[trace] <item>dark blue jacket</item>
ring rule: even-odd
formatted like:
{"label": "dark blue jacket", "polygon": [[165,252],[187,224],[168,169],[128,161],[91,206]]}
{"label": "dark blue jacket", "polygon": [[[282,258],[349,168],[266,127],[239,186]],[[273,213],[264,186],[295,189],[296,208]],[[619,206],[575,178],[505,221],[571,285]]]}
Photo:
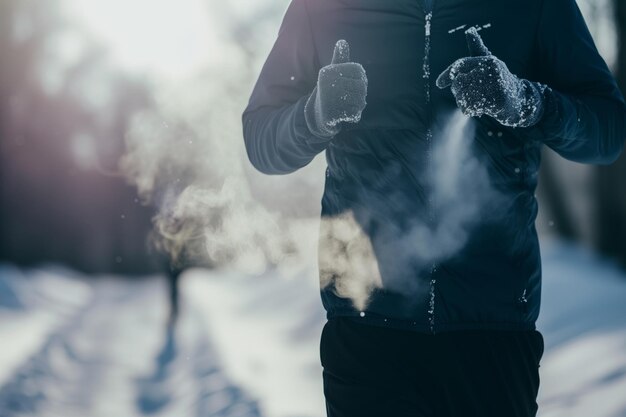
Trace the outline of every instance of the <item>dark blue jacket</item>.
{"label": "dark blue jacket", "polygon": [[[322,301],[330,317],[337,315],[360,317],[371,323],[431,332],[465,329],[534,329],[540,306],[541,282],[540,250],[534,223],[537,214],[536,185],[543,143],[567,159],[584,163],[609,164],[619,156],[624,144],[626,121],[625,102],[610,72],[596,48],[575,0],[292,0],[285,15],[277,39],[267,59],[242,117],[245,143],[249,159],[259,171],[269,174],[288,174],[306,165],[320,152],[325,151],[328,165],[322,201],[319,254]],[[438,122],[457,107],[450,91],[436,88],[435,77],[456,59],[469,55],[463,29],[476,25],[489,49],[517,76],[546,84],[552,88],[543,120],[531,128],[507,128],[488,117],[477,118],[470,151],[479,159],[498,197],[484,205],[456,253],[435,259],[419,255],[429,247],[412,225],[445,223],[432,197],[428,177]],[[363,64],[369,80],[367,104],[359,124],[343,124],[343,130],[329,142],[315,141],[304,122],[303,106],[316,84],[319,69],[331,62],[333,48],[338,38],[349,41],[352,60]],[[365,303],[352,301],[348,296],[363,290],[342,279],[342,274],[371,284],[372,293]],[[330,241],[327,232],[337,218],[349,226],[333,232]]]}

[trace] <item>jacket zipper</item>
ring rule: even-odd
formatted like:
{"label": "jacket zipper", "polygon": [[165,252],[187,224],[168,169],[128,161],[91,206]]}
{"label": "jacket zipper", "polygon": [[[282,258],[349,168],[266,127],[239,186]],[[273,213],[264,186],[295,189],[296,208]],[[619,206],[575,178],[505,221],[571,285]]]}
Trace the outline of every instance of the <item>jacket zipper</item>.
{"label": "jacket zipper", "polygon": [[[433,119],[431,98],[430,83],[431,79],[430,66],[431,38],[431,26],[433,14],[434,0],[424,0],[424,11],[425,27],[423,73],[424,88],[426,107],[428,111],[426,139],[427,141],[427,161],[429,172],[432,170],[432,154],[433,140],[432,123]],[[435,296],[436,286],[436,279],[435,274],[437,270],[437,263],[433,261],[430,268],[429,278],[430,284],[428,304],[428,315],[429,327],[432,334],[436,333],[435,324],[435,314],[436,300]],[[428,194],[428,218],[431,228],[435,225],[433,202],[431,189]]]}

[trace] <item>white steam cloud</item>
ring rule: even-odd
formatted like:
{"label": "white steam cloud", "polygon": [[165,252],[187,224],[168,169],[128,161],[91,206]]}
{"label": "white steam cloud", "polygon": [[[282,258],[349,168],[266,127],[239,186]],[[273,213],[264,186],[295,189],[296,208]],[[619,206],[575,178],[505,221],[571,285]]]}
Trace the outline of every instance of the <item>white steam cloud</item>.
{"label": "white steam cloud", "polygon": [[169,255],[175,266],[233,267],[251,273],[263,272],[266,268],[295,261],[298,254],[305,252],[306,242],[302,240],[303,233],[315,232],[312,220],[297,220],[266,208],[253,196],[251,182],[255,182],[260,175],[246,171],[246,159],[240,124],[240,117],[244,94],[238,86],[225,82],[218,85],[211,79],[196,79],[186,85],[177,84],[174,88],[156,89],[154,107],[135,116],[126,135],[127,151],[121,161],[121,167],[126,176],[137,188],[143,201],[156,205],[158,213],[154,220],[155,228],[153,243],[160,250]]}
{"label": "white steam cloud", "polygon": [[[211,32],[204,44],[206,58],[176,77],[160,76],[158,72],[146,78],[152,97],[151,105],[144,111],[134,115],[125,136],[126,152],[121,161],[121,170],[131,183],[136,186],[143,201],[157,207],[158,213],[154,220],[153,244],[161,251],[167,254],[176,267],[196,266],[231,267],[249,273],[260,273],[272,267],[285,268],[301,264],[300,253],[310,258],[315,249],[318,220],[312,213],[319,214],[319,197],[323,183],[323,169],[320,158],[300,172],[285,177],[267,176],[255,171],[247,160],[241,128],[241,116],[261,64],[270,46],[282,5],[265,1],[249,2],[244,5],[212,1],[207,6],[209,24],[201,28]],[[193,39],[201,39],[181,26],[178,31],[186,33]],[[170,56],[163,54],[160,59],[167,60]],[[320,175],[309,175],[315,169]]]}
{"label": "white steam cloud", "polygon": [[[388,246],[394,252],[383,255],[393,257],[401,269],[410,264],[418,266],[418,272],[431,268],[432,264],[453,256],[465,246],[473,230],[490,204],[497,204],[502,196],[491,186],[485,165],[472,152],[475,128],[473,120],[456,111],[441,124],[445,128],[433,134],[432,167],[429,185],[435,221],[427,219],[415,219],[406,230],[395,230],[382,246]],[[323,287],[333,284],[335,293],[340,296],[350,298],[357,309],[365,309],[373,289],[381,287],[410,295],[426,290],[417,279],[407,279],[406,274],[389,271],[383,278],[371,243],[352,212],[345,212],[339,216],[322,219],[319,248],[321,283]],[[397,197],[387,196],[389,205],[402,205],[406,200],[406,196]]]}

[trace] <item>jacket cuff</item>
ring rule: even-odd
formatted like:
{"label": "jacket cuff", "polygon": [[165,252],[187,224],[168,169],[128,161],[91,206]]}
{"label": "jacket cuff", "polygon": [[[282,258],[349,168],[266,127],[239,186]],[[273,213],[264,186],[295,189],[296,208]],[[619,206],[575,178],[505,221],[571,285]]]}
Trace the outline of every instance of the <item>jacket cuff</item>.
{"label": "jacket cuff", "polygon": [[543,105],[544,107],[543,114],[538,122],[534,126],[518,128],[522,135],[528,140],[541,142],[545,142],[549,139],[559,137],[564,122],[563,115],[562,102],[557,92],[546,86],[543,92]]}
{"label": "jacket cuff", "polygon": [[339,126],[332,128],[328,126],[324,125],[323,121],[320,120],[321,109],[319,108],[320,102],[318,95],[318,88],[317,85],[308,97],[305,104],[303,113],[309,130],[314,136],[314,141],[327,141],[333,138],[340,130]]}
{"label": "jacket cuff", "polygon": [[294,113],[294,127],[297,133],[296,136],[300,145],[312,154],[316,154],[328,147],[329,143],[335,136],[325,137],[315,135],[311,130],[307,122],[305,112],[306,103],[309,98],[309,95],[305,95],[299,99],[295,104]]}

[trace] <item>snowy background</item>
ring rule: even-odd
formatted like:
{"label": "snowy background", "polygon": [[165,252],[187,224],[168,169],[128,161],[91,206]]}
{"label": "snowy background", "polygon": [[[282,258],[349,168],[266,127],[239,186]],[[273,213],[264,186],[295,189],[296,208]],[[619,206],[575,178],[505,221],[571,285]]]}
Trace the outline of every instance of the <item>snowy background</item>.
{"label": "snowy background", "polygon": [[[86,2],[82,0],[0,0],[0,351],[0,417],[122,417],[159,416],[324,417],[318,336],[325,321],[318,290],[317,264],[313,264],[325,163],[322,156],[290,176],[263,176],[247,162],[240,129],[240,114],[274,38],[288,0],[115,0]],[[592,249],[597,217],[592,206],[595,168],[567,162],[545,153],[560,194],[546,188],[538,191],[541,210],[537,225],[541,235],[544,283],[541,319],[538,324],[546,342],[539,399],[541,417],[626,417],[626,272],[616,262]],[[619,56],[611,0],[579,1],[603,56],[614,69]],[[177,322],[169,321],[169,298],[164,251],[195,264],[180,277],[181,309]],[[198,261],[197,254],[209,240],[213,262]]]}
{"label": "snowy background", "polygon": [[[288,274],[243,275],[229,271],[189,270],[183,278],[183,309],[177,326],[167,326],[165,279],[154,276],[131,282],[116,276],[102,276],[97,280],[57,267],[22,270],[4,264],[0,269],[0,413],[1,417],[26,416],[155,416],[324,417],[324,408],[319,360],[319,337],[324,318],[318,297],[315,265],[304,265]],[[547,344],[540,370],[542,378],[539,398],[541,417],[625,417],[626,413],[626,273],[583,248],[549,240],[542,242],[544,265],[543,311],[539,325]]]}

